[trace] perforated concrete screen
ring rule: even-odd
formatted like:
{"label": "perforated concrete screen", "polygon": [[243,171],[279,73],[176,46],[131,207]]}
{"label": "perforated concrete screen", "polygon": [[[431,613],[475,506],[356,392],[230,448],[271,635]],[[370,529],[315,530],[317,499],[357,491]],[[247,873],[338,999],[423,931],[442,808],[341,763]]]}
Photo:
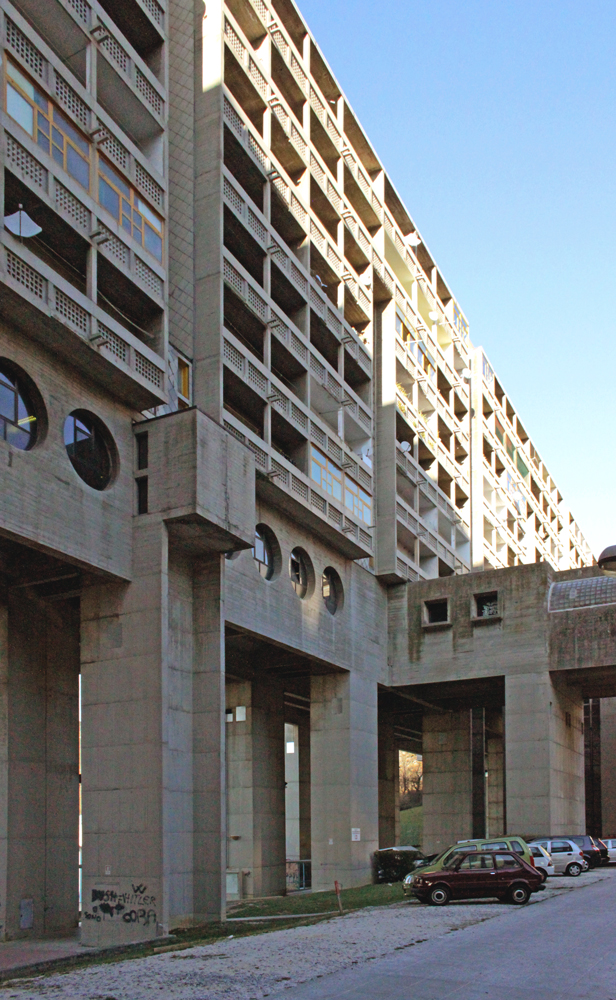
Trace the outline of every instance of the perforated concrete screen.
{"label": "perforated concrete screen", "polygon": [[602,576],[553,584],[550,590],[548,608],[549,612],[558,612],[612,604],[616,604],[616,580]]}

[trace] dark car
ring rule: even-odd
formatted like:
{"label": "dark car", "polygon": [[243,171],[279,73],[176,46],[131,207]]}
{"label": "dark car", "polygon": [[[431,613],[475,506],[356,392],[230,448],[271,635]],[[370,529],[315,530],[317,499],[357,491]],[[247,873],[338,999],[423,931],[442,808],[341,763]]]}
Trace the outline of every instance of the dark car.
{"label": "dark car", "polygon": [[425,858],[420,850],[412,846],[405,847],[394,847],[375,851],[373,857],[373,882],[378,883],[389,883],[402,881],[406,875],[420,865],[425,864]]}
{"label": "dark car", "polygon": [[445,905],[452,899],[496,898],[520,905],[527,902],[531,894],[540,890],[543,885],[543,877],[521,857],[512,852],[482,852],[463,855],[456,854],[447,862],[447,866],[437,871],[421,868],[412,877],[411,892],[421,901],[436,905]]}
{"label": "dark car", "polygon": [[[591,868],[597,867],[602,863],[601,858],[601,850],[592,837],[588,835],[580,836],[568,836],[565,838],[573,841],[582,851],[585,859]],[[604,855],[607,857],[607,848]]]}
{"label": "dark car", "polygon": [[599,838],[593,838],[593,839],[600,850],[601,858],[600,864],[603,866],[608,865],[610,861],[608,848],[605,842]]}

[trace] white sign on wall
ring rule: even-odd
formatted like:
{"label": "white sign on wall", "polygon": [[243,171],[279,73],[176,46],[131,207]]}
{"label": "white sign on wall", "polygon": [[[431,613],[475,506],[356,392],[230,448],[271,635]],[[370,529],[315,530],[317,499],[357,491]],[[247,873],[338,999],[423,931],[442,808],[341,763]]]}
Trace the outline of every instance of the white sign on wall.
{"label": "white sign on wall", "polygon": [[351,840],[354,842],[359,842],[361,839],[361,832],[360,828],[352,828],[351,833]]}

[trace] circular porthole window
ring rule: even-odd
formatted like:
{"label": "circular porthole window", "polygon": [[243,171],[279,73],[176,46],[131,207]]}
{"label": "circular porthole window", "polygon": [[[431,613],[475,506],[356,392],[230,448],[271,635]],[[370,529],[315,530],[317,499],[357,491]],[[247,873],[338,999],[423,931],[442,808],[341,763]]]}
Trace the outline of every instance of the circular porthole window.
{"label": "circular porthole window", "polygon": [[280,549],[275,535],[265,524],[258,524],[255,529],[255,542],[253,550],[253,558],[260,574],[264,579],[270,581],[279,574],[281,558]]}
{"label": "circular porthole window", "polygon": [[92,488],[101,491],[107,488],[114,478],[116,449],[111,436],[102,422],[88,411],[76,410],[67,417],[64,426],[64,440],[68,456],[74,469],[82,480]]}
{"label": "circular porthole window", "polygon": [[314,573],[310,559],[304,550],[300,548],[296,548],[292,550],[289,561],[289,573],[292,585],[298,597],[303,599],[311,594],[314,586]]}
{"label": "circular porthole window", "polygon": [[41,435],[41,424],[44,424],[44,409],[42,400],[31,379],[15,365],[4,359],[0,359],[0,437],[13,447],[24,451],[32,449]]}
{"label": "circular porthole window", "polygon": [[342,582],[337,571],[330,567],[327,567],[322,574],[322,594],[326,609],[332,616],[342,609],[344,601]]}

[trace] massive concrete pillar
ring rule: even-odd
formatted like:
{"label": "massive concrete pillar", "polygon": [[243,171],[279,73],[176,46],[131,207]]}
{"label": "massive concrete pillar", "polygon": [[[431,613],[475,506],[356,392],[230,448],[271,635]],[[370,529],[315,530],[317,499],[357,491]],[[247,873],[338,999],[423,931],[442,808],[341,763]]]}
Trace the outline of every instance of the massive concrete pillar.
{"label": "massive concrete pillar", "polygon": [[434,711],[425,709],[423,719],[423,849],[427,853],[441,851],[454,841],[473,837],[471,727],[470,714],[468,708],[458,712],[446,711]]}
{"label": "massive concrete pillar", "polygon": [[331,888],[335,879],[347,887],[368,883],[371,877],[371,856],[378,847],[378,771],[377,684],[356,674],[338,673],[311,677],[311,812],[312,834],[312,883],[314,890]]}
{"label": "massive concrete pillar", "polygon": [[79,787],[78,728],[79,616],[71,601],[59,601],[52,604],[30,596],[25,588],[16,588],[0,609],[0,936],[4,937],[31,937],[75,931],[78,917],[78,831]]}
{"label": "massive concrete pillar", "polygon": [[228,866],[243,879],[242,894],[249,896],[267,896],[285,893],[285,763],[283,683],[272,675],[261,675],[250,681],[228,683],[227,688],[227,706],[228,722],[226,726],[228,769]]}
{"label": "massive concrete pillar", "polygon": [[192,745],[194,778],[193,790],[194,822],[194,919],[196,923],[224,918],[226,911],[225,881],[227,833],[226,800],[225,727],[225,660],[224,557],[215,554],[210,560],[199,562],[195,567],[193,588],[194,604],[193,713],[193,741]]}
{"label": "massive concrete pillar", "polygon": [[596,698],[584,699],[584,741],[585,785],[585,831],[592,836],[600,837],[602,833],[602,772],[601,761],[602,751],[601,728],[601,701]]}
{"label": "massive concrete pillar", "polygon": [[505,816],[504,755],[505,751],[504,742],[503,709],[486,709],[485,716],[485,746],[487,775],[486,786],[486,836],[491,837],[499,836],[505,834]]}
{"label": "massive concrete pillar", "polygon": [[166,526],[157,519],[144,517],[135,524],[132,583],[101,584],[84,588],[82,616],[83,940],[90,944],[117,944],[151,938],[175,927],[206,919],[220,919],[224,909],[224,745],[222,740],[224,669],[221,557],[195,567],[187,557],[170,549]]}
{"label": "massive concrete pillar", "polygon": [[601,700],[600,708],[601,726],[601,788],[602,810],[602,835],[609,838],[616,838],[616,698],[606,698]]}
{"label": "massive concrete pillar", "polygon": [[381,712],[378,721],[378,767],[379,789],[379,848],[385,848],[399,845],[400,826],[399,765],[399,753],[394,732],[394,719],[389,713]]}
{"label": "massive concrete pillar", "polygon": [[577,689],[568,685],[564,677],[542,672],[507,676],[505,680],[506,802],[507,832],[520,834],[527,837],[550,834],[580,834],[585,832],[583,702]]}

